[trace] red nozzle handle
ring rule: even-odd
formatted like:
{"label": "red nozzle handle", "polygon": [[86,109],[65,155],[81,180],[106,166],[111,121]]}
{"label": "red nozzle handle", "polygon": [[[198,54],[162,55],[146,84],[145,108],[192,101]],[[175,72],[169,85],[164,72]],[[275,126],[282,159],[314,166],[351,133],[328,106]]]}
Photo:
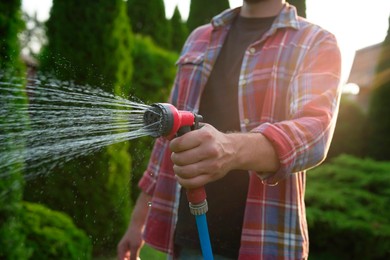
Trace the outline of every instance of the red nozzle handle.
{"label": "red nozzle handle", "polygon": [[[184,135],[184,134],[189,132],[193,129],[191,128],[198,129],[199,127],[199,123],[198,121],[202,118],[197,115],[184,111],[179,111],[177,112],[181,114],[182,122],[187,122],[181,125],[177,132],[177,135],[180,136]],[[197,205],[202,203],[207,200],[206,199],[206,192],[204,187],[203,186],[195,189],[187,189],[186,192],[187,197],[188,201],[194,205]]]}
{"label": "red nozzle handle", "polygon": [[[186,192],[187,198],[189,202],[195,205],[200,204],[206,200],[206,194],[205,189],[203,186],[198,188],[192,189],[187,189]],[[191,128],[188,126],[182,126],[177,133],[180,136],[186,133],[191,131]]]}
{"label": "red nozzle handle", "polygon": [[190,203],[195,204],[199,204],[205,201],[206,199],[206,192],[204,186],[201,187],[193,189],[187,189],[186,192],[187,198]]}

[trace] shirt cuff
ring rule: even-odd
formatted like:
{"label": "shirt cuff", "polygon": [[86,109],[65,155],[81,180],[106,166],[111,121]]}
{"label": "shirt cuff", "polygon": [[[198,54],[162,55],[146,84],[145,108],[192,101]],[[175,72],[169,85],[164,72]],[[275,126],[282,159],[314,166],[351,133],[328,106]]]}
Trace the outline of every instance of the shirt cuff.
{"label": "shirt cuff", "polygon": [[156,183],[156,181],[155,177],[151,177],[154,175],[146,170],[143,175],[138,184],[138,186],[142,191],[151,196],[153,195],[155,189]]}
{"label": "shirt cuff", "polygon": [[257,174],[265,185],[269,185],[273,186],[278,184],[278,182],[284,179],[288,176],[292,174],[291,170],[296,158],[295,155],[293,145],[288,137],[281,129],[274,125],[269,123],[265,123],[254,129],[250,132],[256,132],[260,133],[266,137],[271,143],[274,148],[277,155],[279,159],[280,165],[279,169],[274,173],[257,173]]}

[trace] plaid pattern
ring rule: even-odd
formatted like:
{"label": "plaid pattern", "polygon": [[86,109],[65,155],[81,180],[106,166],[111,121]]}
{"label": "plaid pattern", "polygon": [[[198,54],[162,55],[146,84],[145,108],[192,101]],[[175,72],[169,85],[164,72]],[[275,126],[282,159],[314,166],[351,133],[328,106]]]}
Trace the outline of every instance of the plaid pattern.
{"label": "plaid pattern", "polygon": [[[334,36],[321,28],[297,16],[295,7],[286,4],[267,33],[257,42],[248,47],[244,57],[239,80],[239,112],[242,132],[259,132],[266,136],[273,144],[279,157],[281,166],[277,172],[262,180],[256,172],[251,172],[241,240],[240,259],[302,259],[308,257],[308,235],[305,211],[304,195],[305,189],[305,171],[321,163],[326,156],[335,124],[340,93],[340,53]],[[238,9],[228,10],[215,17],[210,24],[198,28],[189,36],[178,62],[178,72],[169,102],[181,110],[198,111],[200,97],[234,17],[239,13]],[[143,191],[153,196],[144,234],[145,241],[156,248],[172,254],[174,228],[177,216],[178,196],[180,188],[175,180],[167,140],[157,139],[149,165],[139,185]],[[264,102],[260,104],[256,102],[260,95],[264,95]],[[264,45],[260,49],[260,41]]]}

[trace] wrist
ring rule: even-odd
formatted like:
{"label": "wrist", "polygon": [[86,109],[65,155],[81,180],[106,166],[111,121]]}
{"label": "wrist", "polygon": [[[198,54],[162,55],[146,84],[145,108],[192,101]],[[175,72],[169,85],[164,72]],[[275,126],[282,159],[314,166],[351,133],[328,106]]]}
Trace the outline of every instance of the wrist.
{"label": "wrist", "polygon": [[233,133],[229,135],[230,142],[233,146],[234,154],[232,161],[233,169],[250,170],[258,172],[276,172],[279,167],[279,160],[275,150],[271,143],[260,133]]}
{"label": "wrist", "polygon": [[149,208],[151,197],[151,196],[143,192],[141,192],[138,198],[134,207],[133,212],[131,218],[130,227],[137,227],[144,226]]}

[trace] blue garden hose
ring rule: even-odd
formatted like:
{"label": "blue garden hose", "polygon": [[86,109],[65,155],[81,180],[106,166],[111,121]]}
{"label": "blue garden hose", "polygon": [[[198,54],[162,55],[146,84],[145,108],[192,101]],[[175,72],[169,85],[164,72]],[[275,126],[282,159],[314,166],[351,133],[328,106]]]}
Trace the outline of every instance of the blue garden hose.
{"label": "blue garden hose", "polygon": [[210,240],[206,215],[207,214],[202,214],[200,215],[196,215],[195,217],[199,236],[201,247],[203,258],[206,260],[211,260],[213,259],[213,255]]}
{"label": "blue garden hose", "polygon": [[205,260],[213,260],[213,256],[208,227],[206,215],[208,208],[204,186],[196,189],[186,191],[187,197],[189,201],[190,212],[195,216],[196,223],[198,231],[199,238],[201,246],[202,255]]}

